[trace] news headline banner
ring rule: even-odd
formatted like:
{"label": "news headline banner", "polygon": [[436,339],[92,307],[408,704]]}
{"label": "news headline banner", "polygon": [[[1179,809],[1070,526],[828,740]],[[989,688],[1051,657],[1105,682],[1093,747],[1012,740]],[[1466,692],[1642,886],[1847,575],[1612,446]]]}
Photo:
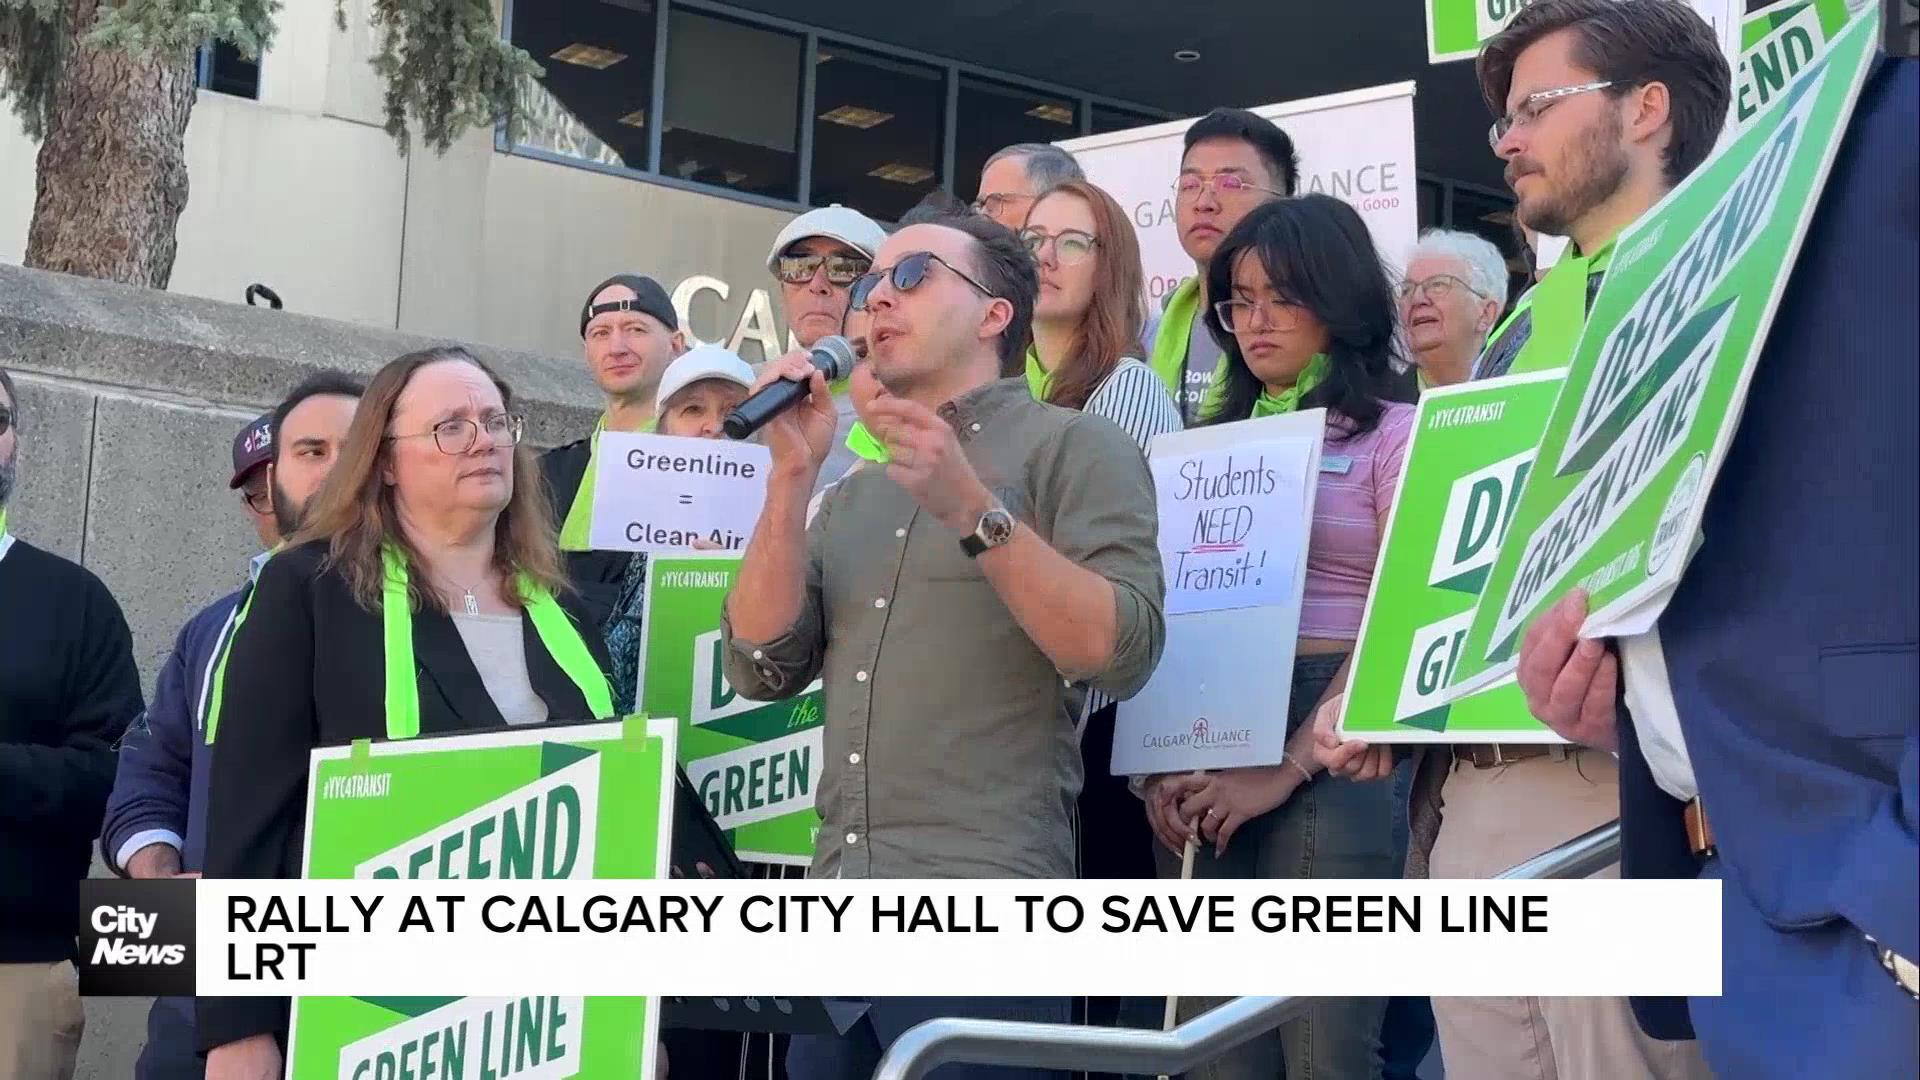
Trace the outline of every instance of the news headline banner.
{"label": "news headline banner", "polygon": [[837,996],[1038,994],[1549,995],[1712,995],[1721,992],[1720,885],[1712,881],[1318,881],[1303,889],[1286,882],[862,881],[202,881],[197,894],[197,990],[202,995],[557,996]]}
{"label": "news headline banner", "polygon": [[764,503],[771,452],[757,443],[644,434],[605,432],[599,436],[598,467],[588,542],[598,551],[694,551],[697,540],[721,551],[743,551]]}
{"label": "news headline banner", "polygon": [[1317,409],[1164,435],[1155,439],[1148,454],[1157,489],[1160,550],[1166,584],[1166,638],[1162,658],[1145,687],[1118,708],[1111,768],[1115,776],[1274,764],[1282,758],[1293,658],[1325,422],[1325,410]]}

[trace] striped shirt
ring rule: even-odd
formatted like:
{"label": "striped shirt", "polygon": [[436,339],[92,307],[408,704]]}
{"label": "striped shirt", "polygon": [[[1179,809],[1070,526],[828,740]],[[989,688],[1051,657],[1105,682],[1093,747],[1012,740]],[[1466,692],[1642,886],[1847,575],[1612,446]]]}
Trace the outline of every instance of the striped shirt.
{"label": "striped shirt", "polygon": [[1340,640],[1356,639],[1379,553],[1384,519],[1395,497],[1415,414],[1413,405],[1383,402],[1383,411],[1374,430],[1343,440],[1338,418],[1328,420],[1307,557],[1307,570],[1299,629],[1300,636]]}
{"label": "striped shirt", "polygon": [[[1137,358],[1123,356],[1109,375],[1089,397],[1083,411],[1111,421],[1134,439],[1145,453],[1155,436],[1183,430],[1183,419],[1164,383],[1149,366]],[[1114,698],[1096,690],[1090,692],[1076,723],[1084,723],[1085,717],[1112,703]]]}

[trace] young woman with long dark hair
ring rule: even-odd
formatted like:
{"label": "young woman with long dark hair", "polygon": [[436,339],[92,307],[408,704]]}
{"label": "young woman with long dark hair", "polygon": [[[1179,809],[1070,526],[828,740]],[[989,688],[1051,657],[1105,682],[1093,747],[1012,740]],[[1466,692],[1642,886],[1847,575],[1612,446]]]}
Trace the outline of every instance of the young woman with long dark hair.
{"label": "young woman with long dark hair", "polygon": [[[1343,688],[1415,410],[1393,400],[1397,388],[1395,295],[1365,225],[1351,206],[1329,196],[1309,195],[1263,203],[1230,232],[1209,262],[1206,295],[1216,299],[1206,321],[1223,348],[1225,371],[1203,413],[1205,424],[1221,424],[1315,408],[1328,410],[1288,709],[1288,754],[1279,765],[1153,778],[1147,788],[1149,818],[1165,846],[1177,853],[1191,832],[1218,852],[1195,860],[1196,878],[1396,878],[1401,874],[1392,836],[1393,787],[1320,774],[1312,752],[1313,726],[1304,722],[1322,701]],[[1240,1078],[1284,1074],[1291,1080],[1361,1080],[1378,1075],[1377,1046],[1385,997],[1334,999],[1215,1061],[1202,1075]]]}

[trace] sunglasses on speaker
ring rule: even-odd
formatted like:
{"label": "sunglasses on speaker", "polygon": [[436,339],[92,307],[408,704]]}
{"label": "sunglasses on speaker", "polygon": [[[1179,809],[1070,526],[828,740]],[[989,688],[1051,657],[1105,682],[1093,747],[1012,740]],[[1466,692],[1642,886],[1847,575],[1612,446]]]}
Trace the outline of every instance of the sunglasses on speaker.
{"label": "sunglasses on speaker", "polygon": [[955,267],[934,253],[922,251],[906,255],[889,270],[871,272],[861,277],[854,283],[849,297],[851,310],[864,311],[872,291],[885,278],[896,291],[903,293],[912,291],[925,282],[930,266],[937,264],[954,274],[985,296],[991,299],[999,299],[998,295],[967,273]]}

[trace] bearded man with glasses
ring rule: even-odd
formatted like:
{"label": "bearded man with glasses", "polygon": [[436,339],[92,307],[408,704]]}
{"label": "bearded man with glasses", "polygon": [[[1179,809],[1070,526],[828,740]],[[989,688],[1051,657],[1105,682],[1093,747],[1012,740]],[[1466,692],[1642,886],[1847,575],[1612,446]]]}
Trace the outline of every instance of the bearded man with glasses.
{"label": "bearded man with glasses", "polygon": [[[1163,588],[1151,475],[1136,443],[1108,420],[1035,402],[1022,373],[1037,290],[1035,262],[1010,231],[971,213],[910,219],[877,253],[874,270],[853,285],[849,301],[868,321],[869,358],[852,375],[849,389],[862,419],[856,437],[872,461],[829,490],[809,526],[806,501],[835,438],[834,407],[824,377],[799,357],[767,364],[759,385],[785,378],[808,383],[809,397],[761,429],[773,456],[767,496],[724,616],[724,672],[738,694],[757,701],[790,697],[822,678],[825,698],[824,761],[816,801],[822,820],[810,874],[830,878],[1072,878],[1075,872],[1072,812],[1083,779],[1070,683],[1083,682],[1122,700],[1138,692],[1159,659],[1164,637]],[[843,1036],[795,1036],[787,1064],[794,1080],[853,1080],[870,1076],[886,1046],[915,1024],[938,1015],[1066,1022],[1069,998],[881,999]],[[946,1066],[954,1079],[1052,1080],[1052,1071]]]}

